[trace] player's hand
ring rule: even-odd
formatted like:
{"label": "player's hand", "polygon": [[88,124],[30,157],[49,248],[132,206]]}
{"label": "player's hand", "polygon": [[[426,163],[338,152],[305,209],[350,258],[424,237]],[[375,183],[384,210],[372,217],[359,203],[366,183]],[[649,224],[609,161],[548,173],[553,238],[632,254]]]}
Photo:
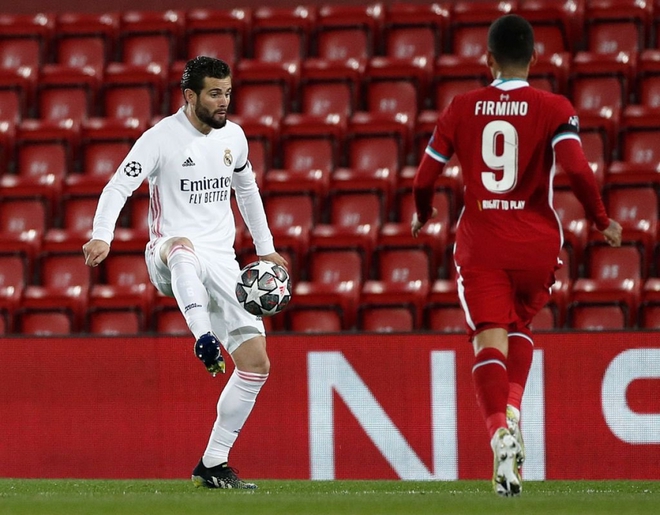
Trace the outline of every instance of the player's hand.
{"label": "player's hand", "polygon": [[604,230],[600,232],[603,234],[605,240],[610,246],[615,247],[620,247],[622,239],[622,228],[620,224],[614,220],[610,219],[610,225]]}
{"label": "player's hand", "polygon": [[269,261],[274,263],[283,267],[288,271],[289,264],[287,260],[277,252],[266,255],[258,256],[260,260]]}
{"label": "player's hand", "polygon": [[97,267],[107,256],[110,250],[110,246],[104,241],[97,239],[93,239],[82,246],[86,266]]}
{"label": "player's hand", "polygon": [[[417,238],[421,230],[425,224],[419,221],[418,217],[416,212],[415,212],[412,219],[411,224],[411,232],[413,237]],[[438,212],[435,206],[432,210],[432,213],[429,219],[432,219],[436,217]]]}

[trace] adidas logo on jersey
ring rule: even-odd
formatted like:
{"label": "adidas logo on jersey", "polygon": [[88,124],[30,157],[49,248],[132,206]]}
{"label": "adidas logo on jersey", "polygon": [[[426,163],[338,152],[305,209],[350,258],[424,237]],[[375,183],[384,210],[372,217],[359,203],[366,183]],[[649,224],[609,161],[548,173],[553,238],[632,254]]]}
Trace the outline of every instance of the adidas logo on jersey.
{"label": "adidas logo on jersey", "polygon": [[195,164],[191,158],[189,157],[183,162],[182,166],[185,167],[191,166],[195,166]]}

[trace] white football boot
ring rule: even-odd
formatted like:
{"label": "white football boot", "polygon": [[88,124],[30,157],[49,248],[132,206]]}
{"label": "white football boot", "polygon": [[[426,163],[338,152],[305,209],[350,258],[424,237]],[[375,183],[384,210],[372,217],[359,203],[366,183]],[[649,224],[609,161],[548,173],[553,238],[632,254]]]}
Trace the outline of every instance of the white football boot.
{"label": "white football boot", "polygon": [[495,492],[501,496],[519,496],[522,490],[522,483],[516,461],[516,457],[519,450],[519,446],[515,438],[507,428],[499,428],[491,440],[491,445],[494,455],[494,467],[492,483]]}
{"label": "white football boot", "polygon": [[509,430],[516,440],[518,444],[519,448],[516,458],[517,466],[519,470],[521,469],[525,460],[525,448],[521,429],[520,428],[520,412],[512,406],[507,406],[506,412],[507,424]]}

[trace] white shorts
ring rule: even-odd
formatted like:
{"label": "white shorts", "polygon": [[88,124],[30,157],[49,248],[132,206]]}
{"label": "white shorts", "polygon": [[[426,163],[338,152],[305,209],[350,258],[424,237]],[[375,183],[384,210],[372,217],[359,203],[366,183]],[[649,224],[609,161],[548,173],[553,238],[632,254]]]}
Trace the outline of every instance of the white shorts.
{"label": "white shorts", "polygon": [[[261,318],[251,314],[241,307],[235,296],[235,287],[240,271],[239,264],[231,254],[207,256],[204,251],[196,248],[195,253],[202,267],[201,278],[210,296],[210,300],[208,310],[213,331],[231,355],[243,342],[258,336],[265,336],[265,329]],[[148,245],[145,254],[146,263],[151,282],[159,291],[165,295],[173,297],[170,270],[160,257],[160,247],[170,238],[159,238],[152,244]]]}

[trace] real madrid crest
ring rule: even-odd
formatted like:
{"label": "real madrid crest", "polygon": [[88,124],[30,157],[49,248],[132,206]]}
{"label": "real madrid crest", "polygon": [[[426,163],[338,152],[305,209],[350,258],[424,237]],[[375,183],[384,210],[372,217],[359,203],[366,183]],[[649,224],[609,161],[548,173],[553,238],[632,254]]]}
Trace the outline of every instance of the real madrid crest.
{"label": "real madrid crest", "polygon": [[228,167],[232,165],[233,161],[233,157],[230,149],[226,149],[224,152],[224,164]]}

